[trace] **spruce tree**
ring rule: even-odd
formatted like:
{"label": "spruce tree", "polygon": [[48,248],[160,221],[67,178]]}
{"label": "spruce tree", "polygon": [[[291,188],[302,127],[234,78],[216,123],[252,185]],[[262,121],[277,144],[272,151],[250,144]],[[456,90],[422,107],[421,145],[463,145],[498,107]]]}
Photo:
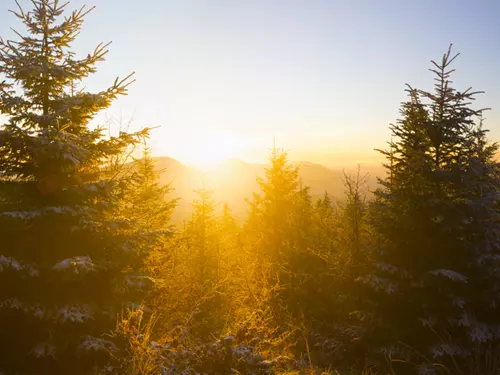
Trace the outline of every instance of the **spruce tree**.
{"label": "spruce tree", "polygon": [[220,262],[219,251],[217,243],[217,223],[215,213],[216,205],[212,198],[213,192],[203,187],[200,189],[195,190],[197,197],[192,204],[193,211],[191,220],[188,224],[187,230],[189,241],[189,245],[194,257],[194,265],[197,270],[197,277],[200,283],[204,283],[215,278],[219,274],[220,266]]}
{"label": "spruce tree", "polygon": [[270,166],[265,171],[265,178],[258,177],[257,181],[261,192],[254,194],[253,200],[249,202],[251,209],[246,226],[248,231],[255,230],[256,239],[261,243],[255,245],[255,250],[259,252],[258,255],[277,263],[284,261],[289,253],[292,217],[299,201],[297,199],[300,187],[300,179],[298,175],[298,168],[290,164],[286,152],[273,148],[270,158]]}
{"label": "spruce tree", "polygon": [[221,307],[223,297],[220,292],[222,266],[221,247],[217,225],[217,218],[215,213],[216,205],[212,198],[213,192],[203,185],[200,189],[195,190],[196,196],[192,204],[193,211],[191,220],[187,225],[185,233],[187,240],[187,252],[186,256],[189,260],[189,265],[192,275],[191,286],[197,313],[197,321],[194,327],[196,333],[202,337],[207,338],[209,334],[216,333],[221,327]]}
{"label": "spruce tree", "polygon": [[341,247],[346,251],[353,270],[359,266],[366,254],[362,254],[362,250],[366,250],[366,237],[367,227],[366,223],[367,199],[368,188],[367,185],[368,175],[361,175],[361,170],[359,165],[355,175],[344,171],[342,179],[345,187],[345,201],[339,204],[339,212],[342,230],[341,242]]}
{"label": "spruce tree", "polygon": [[127,180],[108,172],[108,162],[139,142],[147,132],[106,137],[102,128],[89,128],[89,123],[98,112],[108,107],[120,95],[126,94],[131,78],[117,79],[111,87],[98,93],[91,93],[79,88],[82,80],[96,71],[96,63],[103,60],[109,50],[102,44],[84,58],[77,58],[71,47],[81,28],[84,18],[92,9],[83,8],[64,15],[68,4],[53,0],[32,0],[33,11],[27,12],[20,7],[14,13],[27,29],[25,36],[18,32],[18,41],[0,40],[0,71],[5,80],[0,84],[0,111],[7,119],[0,129],[0,302],[1,341],[0,346],[0,373],[72,374],[86,373],[96,365],[106,360],[108,351],[113,349],[113,344],[103,336],[114,327],[117,314],[128,305],[141,303],[147,279],[142,273],[142,264],[149,233],[138,234],[130,220],[120,214]]}
{"label": "spruce tree", "polygon": [[162,184],[160,181],[160,174],[165,171],[156,169],[156,162],[151,155],[151,151],[144,141],[143,148],[142,157],[135,160],[133,164],[134,170],[131,176],[131,182],[128,184],[129,194],[127,201],[128,214],[132,216],[136,222],[145,228],[160,230],[167,234],[171,231],[170,224],[173,211],[179,199],[168,199],[168,195],[174,190],[169,184]]}
{"label": "spruce tree", "polygon": [[313,248],[324,257],[331,257],[335,250],[335,245],[337,237],[337,229],[336,212],[330,196],[328,192],[325,192],[323,197],[318,199],[314,206],[314,226],[313,230],[314,234],[314,241]]}
{"label": "spruce tree", "polygon": [[233,273],[232,265],[238,256],[237,252],[240,250],[239,248],[241,244],[241,230],[227,203],[224,203],[222,214],[217,219],[217,237],[221,248],[220,253],[221,273],[224,277],[229,276],[232,271]]}
{"label": "spruce tree", "polygon": [[273,148],[270,158],[270,165],[265,171],[265,177],[257,179],[261,192],[254,194],[254,199],[250,202],[251,211],[245,226],[245,230],[252,238],[251,246],[255,259],[254,269],[257,286],[253,289],[266,289],[270,291],[271,303],[277,308],[276,313],[280,315],[285,313],[281,310],[285,307],[296,314],[300,314],[303,307],[310,301],[302,298],[306,294],[311,291],[311,284],[315,258],[309,250],[312,242],[313,210],[312,201],[307,187],[303,186],[300,178],[298,168],[289,162],[287,154],[279,149]]}
{"label": "spruce tree", "polygon": [[383,348],[387,357],[404,360],[415,365],[421,373],[437,370],[431,363],[442,363],[454,373],[461,371],[471,358],[478,360],[498,338],[500,332],[498,323],[500,239],[498,216],[499,169],[494,157],[498,145],[488,142],[480,120],[482,111],[473,109],[471,103],[477,93],[470,90],[458,91],[451,86],[451,64],[457,55],[452,57],[451,47],[439,63],[432,62],[436,81],[434,93],[408,88],[409,100],[401,106],[402,119],[390,127],[394,139],[390,144],[390,150],[386,152],[388,177],[380,181],[383,186],[374,193],[376,197],[370,215],[378,237],[378,247],[374,272],[361,279],[376,290],[372,306],[365,320],[374,322],[372,344]]}
{"label": "spruce tree", "polygon": [[123,210],[123,216],[127,217],[141,233],[149,233],[148,242],[144,244],[150,255],[143,271],[151,276],[155,282],[154,292],[149,294],[147,300],[147,306],[162,310],[159,305],[163,303],[162,298],[165,291],[165,265],[171,261],[172,255],[172,245],[174,233],[174,228],[171,223],[171,217],[179,199],[167,197],[173,190],[169,184],[161,184],[159,175],[164,171],[156,169],[156,162],[151,155],[151,152],[145,139],[143,143],[142,157],[129,164],[133,171],[127,176],[126,195]]}

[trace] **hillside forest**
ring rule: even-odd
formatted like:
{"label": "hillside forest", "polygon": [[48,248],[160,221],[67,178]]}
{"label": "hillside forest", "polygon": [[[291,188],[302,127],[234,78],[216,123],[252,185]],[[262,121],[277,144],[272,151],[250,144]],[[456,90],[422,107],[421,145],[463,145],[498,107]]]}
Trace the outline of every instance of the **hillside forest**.
{"label": "hillside forest", "polygon": [[[14,40],[0,40],[0,111],[2,118],[0,137],[0,375],[115,374],[132,375],[245,374],[427,374],[492,375],[500,372],[500,170],[496,157],[498,145],[488,139],[484,110],[474,106],[474,98],[482,93],[472,89],[457,91],[452,81],[456,54],[451,47],[430,65],[429,88],[406,87],[406,97],[387,132],[391,142],[375,146],[385,158],[377,179],[362,168],[335,174],[316,172],[325,183],[310,187],[312,165],[292,163],[283,149],[271,148],[268,165],[245,175],[252,178],[227,180],[226,193],[215,192],[208,181],[198,183],[189,199],[180,200],[173,176],[148,149],[149,129],[115,134],[104,126],[93,126],[94,119],[133,86],[133,74],[116,80],[104,91],[88,92],[84,83],[108,53],[107,44],[100,44],[85,56],[78,57],[71,48],[92,8],[70,9],[71,5],[55,0],[31,0],[31,9],[16,8],[11,12],[24,24]],[[227,198],[235,189],[241,202],[236,208]],[[182,216],[174,217],[180,204],[184,205]]]}

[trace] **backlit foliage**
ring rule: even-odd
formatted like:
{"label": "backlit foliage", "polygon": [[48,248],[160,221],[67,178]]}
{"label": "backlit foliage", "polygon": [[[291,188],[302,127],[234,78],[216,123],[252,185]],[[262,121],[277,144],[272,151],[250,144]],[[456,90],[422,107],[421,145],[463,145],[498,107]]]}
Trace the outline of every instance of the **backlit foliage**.
{"label": "backlit foliage", "polygon": [[102,44],[84,58],[78,58],[71,48],[90,9],[69,10],[68,5],[54,0],[32,0],[32,11],[14,11],[25,27],[15,41],[0,41],[0,113],[5,116],[0,129],[0,374],[74,374],[167,375],[208,374],[442,374],[493,375],[500,370],[499,272],[500,250],[498,205],[499,171],[495,157],[497,145],[487,141],[482,112],[471,105],[477,92],[455,90],[451,85],[453,55],[450,50],[433,67],[435,86],[432,92],[407,87],[408,99],[401,105],[401,118],[390,129],[392,139],[384,153],[386,174],[372,187],[362,169],[339,176],[345,186],[345,196],[317,195],[301,180],[298,167],[289,160],[287,153],[274,147],[244,216],[235,215],[227,203],[217,201],[210,187],[203,184],[183,206],[190,205],[191,217],[173,226],[172,216],[179,202],[170,184],[165,184],[147,145],[148,130],[106,137],[104,129],[89,124],[119,96],[125,94],[132,78],[118,79],[107,89],[97,93],[87,92],[82,84],[108,52]]}

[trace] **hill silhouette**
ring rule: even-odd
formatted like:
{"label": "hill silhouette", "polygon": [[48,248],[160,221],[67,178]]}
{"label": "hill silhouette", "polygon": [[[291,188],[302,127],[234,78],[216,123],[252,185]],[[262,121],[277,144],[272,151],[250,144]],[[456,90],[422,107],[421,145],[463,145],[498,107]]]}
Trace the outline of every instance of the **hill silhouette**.
{"label": "hill silhouette", "polygon": [[[174,223],[181,223],[191,215],[191,203],[195,197],[194,190],[204,187],[213,191],[213,198],[221,207],[224,202],[228,204],[236,217],[241,219],[245,216],[248,207],[245,198],[251,198],[253,193],[258,190],[257,177],[263,176],[267,165],[250,163],[237,159],[228,159],[216,166],[205,170],[192,166],[186,165],[171,157],[155,157],[156,168],[161,171],[160,181],[165,184],[170,183],[174,190],[173,195],[180,198],[178,206],[173,217]],[[344,168],[330,168],[321,164],[305,161],[294,162],[299,168],[299,174],[304,184],[310,188],[310,192],[313,198],[322,197],[325,192],[329,193],[334,201],[342,201],[344,194],[344,186],[342,180]],[[374,165],[361,166],[361,174],[369,174],[368,184],[372,190],[376,184],[376,178],[384,174],[382,165]],[[346,172],[355,173],[355,168],[345,168]]]}

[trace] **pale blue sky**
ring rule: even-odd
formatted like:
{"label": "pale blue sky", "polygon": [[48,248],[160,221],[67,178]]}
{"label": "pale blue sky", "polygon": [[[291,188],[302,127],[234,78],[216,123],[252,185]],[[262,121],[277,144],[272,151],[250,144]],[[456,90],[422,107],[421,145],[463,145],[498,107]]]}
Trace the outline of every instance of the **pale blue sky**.
{"label": "pale blue sky", "polygon": [[[371,149],[383,147],[389,136],[388,124],[398,118],[399,102],[404,99],[405,82],[421,88],[431,88],[433,78],[428,71],[430,59],[439,58],[452,41],[461,55],[455,66],[457,70],[454,81],[459,89],[468,86],[487,92],[475,104],[494,108],[486,117],[493,139],[500,138],[500,0],[424,0],[301,0],[175,0],[72,0],[71,8],[85,3],[98,6],[87,18],[76,51],[84,55],[99,41],[113,41],[107,61],[99,66],[99,72],[89,81],[88,88],[101,89],[113,81],[115,76],[135,71],[137,82],[131,87],[129,96],[118,101],[107,115],[127,119],[133,115],[134,128],[161,125],[153,134],[154,153],[173,156],[187,163],[200,161],[200,153],[230,154],[250,160],[264,159],[275,135],[279,146],[291,149],[292,158],[329,163],[349,161],[364,162],[377,155]],[[11,37],[10,25],[21,31],[15,17],[6,11],[15,5],[13,0],[0,0],[0,36]]]}

